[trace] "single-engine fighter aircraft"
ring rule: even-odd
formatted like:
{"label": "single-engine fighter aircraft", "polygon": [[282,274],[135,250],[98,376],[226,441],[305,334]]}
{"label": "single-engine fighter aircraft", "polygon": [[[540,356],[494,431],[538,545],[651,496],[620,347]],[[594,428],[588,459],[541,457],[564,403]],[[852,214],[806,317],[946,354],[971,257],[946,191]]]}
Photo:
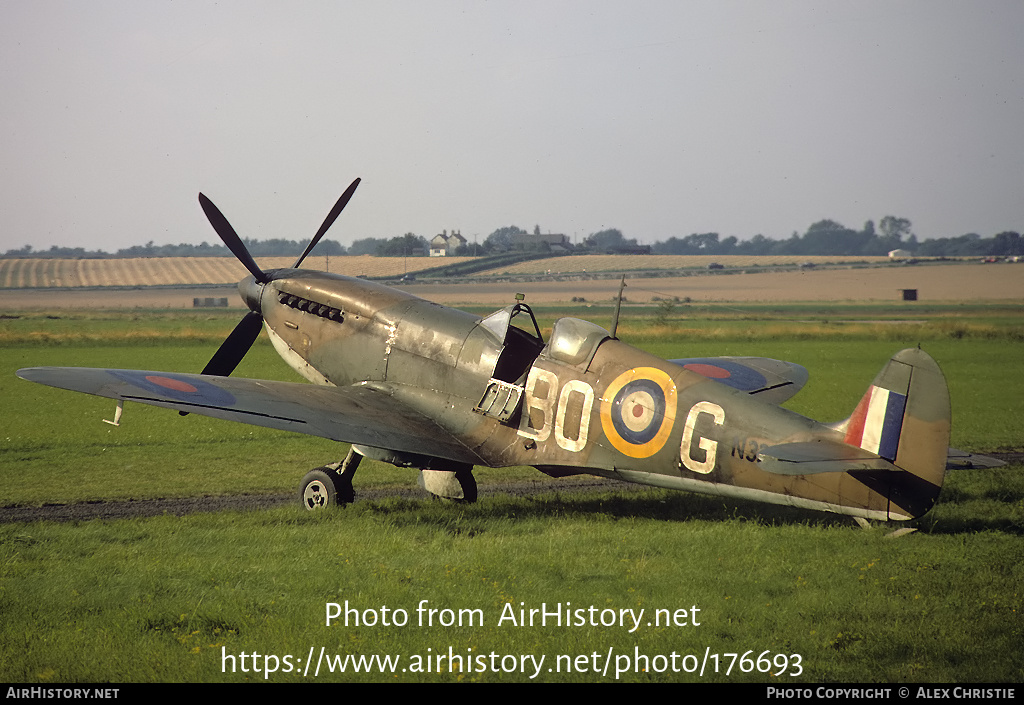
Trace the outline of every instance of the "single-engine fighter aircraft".
{"label": "single-engine fighter aircraft", "polygon": [[[866,519],[909,520],[928,512],[937,499],[947,466],[987,465],[986,459],[950,449],[950,405],[945,380],[935,361],[920,349],[901,350],[884,366],[848,419],[834,424],[819,423],[778,406],[802,388],[809,374],[800,365],[762,358],[713,357],[664,360],[622,342],[600,326],[574,318],[557,319],[546,342],[530,307],[520,301],[483,318],[436,304],[373,281],[298,268],[345,206],[359,184],[358,178],[344,193],[293,268],[262,271],[220,211],[201,193],[198,199],[215,231],[251,274],[238,287],[250,310],[200,374],[109,369],[31,368],[17,372],[26,380],[115,399],[136,402],[322,437],[353,444],[345,459],[308,472],[299,488],[304,506],[314,510],[353,501],[352,477],[362,456],[420,470],[420,485],[435,495],[465,501],[477,499],[473,466],[532,466],[555,477],[583,473],[650,485],[824,510]],[[229,378],[264,326],[279,355],[311,384]]]}

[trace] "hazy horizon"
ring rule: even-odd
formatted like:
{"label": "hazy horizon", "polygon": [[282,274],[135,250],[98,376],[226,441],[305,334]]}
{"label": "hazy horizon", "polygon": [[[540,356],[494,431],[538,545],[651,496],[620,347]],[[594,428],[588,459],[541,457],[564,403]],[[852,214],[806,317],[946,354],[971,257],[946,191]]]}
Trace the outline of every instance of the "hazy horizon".
{"label": "hazy horizon", "polygon": [[701,232],[784,239],[826,218],[856,230],[887,215],[908,218],[918,239],[1024,230],[1024,152],[1018,145],[1024,118],[1024,2],[873,2],[816,5],[808,2],[410,2],[73,2],[10,0],[0,6],[1,139],[5,156],[0,249],[74,247],[111,252],[137,244],[219,243],[195,199],[200,190],[214,200],[243,238],[307,240],[352,178],[364,178],[355,197],[327,237],[348,246],[355,240],[458,230],[472,243],[507,225],[567,234],[576,241],[608,227],[646,244]]}

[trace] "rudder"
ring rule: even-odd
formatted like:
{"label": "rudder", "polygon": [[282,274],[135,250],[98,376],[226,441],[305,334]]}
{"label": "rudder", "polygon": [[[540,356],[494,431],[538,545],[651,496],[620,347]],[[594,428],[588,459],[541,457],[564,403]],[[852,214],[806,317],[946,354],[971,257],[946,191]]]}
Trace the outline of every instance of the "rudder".
{"label": "rudder", "polygon": [[859,480],[889,499],[889,519],[904,520],[919,517],[932,508],[939,494],[945,474],[951,426],[951,411],[946,381],[937,364],[928,354],[918,348],[909,348],[896,353],[875,379],[852,414],[838,429],[844,433],[844,442],[876,454],[897,466],[901,472],[863,470],[850,472]]}

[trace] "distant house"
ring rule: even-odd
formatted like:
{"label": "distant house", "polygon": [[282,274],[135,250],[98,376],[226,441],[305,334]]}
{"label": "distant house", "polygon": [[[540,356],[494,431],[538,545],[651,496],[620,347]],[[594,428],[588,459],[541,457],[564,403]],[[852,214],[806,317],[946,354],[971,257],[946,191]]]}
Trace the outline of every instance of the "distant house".
{"label": "distant house", "polygon": [[643,255],[647,255],[651,254],[652,250],[651,246],[647,245],[625,245],[623,246],[611,247],[606,250],[606,254],[620,254]]}
{"label": "distant house", "polygon": [[561,234],[542,234],[536,231],[533,234],[525,233],[515,234],[511,236],[511,242],[514,247],[525,249],[538,249],[546,245],[552,252],[562,252],[572,250],[572,245],[570,239],[567,235]]}
{"label": "distant house", "polygon": [[888,256],[890,260],[901,260],[908,259],[912,257],[912,253],[910,251],[903,249],[896,249],[889,252]]}
{"label": "distant house", "polygon": [[447,256],[450,251],[452,252],[460,246],[466,244],[466,239],[457,231],[453,230],[450,236],[446,230],[435,236],[430,242],[430,251],[429,253],[431,257],[440,257]]}

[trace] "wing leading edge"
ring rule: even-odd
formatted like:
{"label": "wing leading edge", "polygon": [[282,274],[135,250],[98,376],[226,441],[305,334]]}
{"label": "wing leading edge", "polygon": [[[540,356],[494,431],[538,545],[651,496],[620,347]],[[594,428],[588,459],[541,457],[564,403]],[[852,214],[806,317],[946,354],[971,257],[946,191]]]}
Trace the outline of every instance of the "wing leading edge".
{"label": "wing leading edge", "polygon": [[387,394],[367,386],[329,387],[297,383],[178,373],[92,368],[39,367],[21,369],[16,374],[23,379],[54,387],[125,401],[130,401],[254,425],[290,431],[373,447],[424,454],[471,464],[481,464],[481,458],[430,419],[408,408]]}

